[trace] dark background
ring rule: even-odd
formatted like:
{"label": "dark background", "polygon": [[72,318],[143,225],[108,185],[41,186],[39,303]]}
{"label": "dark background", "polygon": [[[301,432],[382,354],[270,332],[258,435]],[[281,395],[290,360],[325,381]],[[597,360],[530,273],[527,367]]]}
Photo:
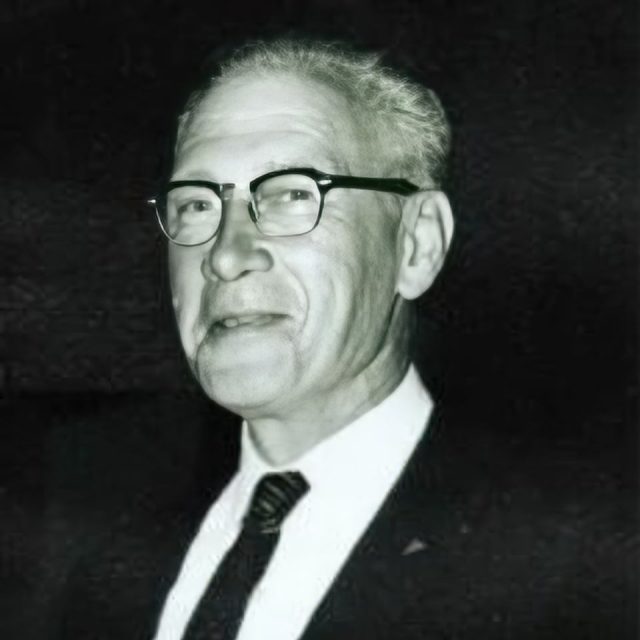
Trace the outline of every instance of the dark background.
{"label": "dark background", "polygon": [[[637,528],[637,332],[638,100],[638,11],[636,2],[505,2],[332,0],[259,4],[141,0],[118,3],[101,0],[14,0],[0,4],[0,390],[0,507],[2,562],[9,611],[56,591],[85,537],[108,526],[126,498],[142,511],[151,495],[180,493],[180,470],[198,468],[211,434],[193,426],[211,410],[188,375],[173,323],[166,282],[164,246],[151,213],[142,204],[158,185],[177,110],[203,56],[253,37],[299,33],[344,40],[380,51],[440,94],[453,124],[454,146],[449,185],[458,231],[445,271],[419,306],[418,364],[438,400],[472,424],[518,441],[540,486],[545,484],[545,469],[559,462],[573,501],[585,495],[597,512],[604,504],[622,529]],[[233,453],[234,432],[223,432],[224,447]],[[637,584],[632,561],[624,583]],[[197,481],[206,486],[210,469]]]}

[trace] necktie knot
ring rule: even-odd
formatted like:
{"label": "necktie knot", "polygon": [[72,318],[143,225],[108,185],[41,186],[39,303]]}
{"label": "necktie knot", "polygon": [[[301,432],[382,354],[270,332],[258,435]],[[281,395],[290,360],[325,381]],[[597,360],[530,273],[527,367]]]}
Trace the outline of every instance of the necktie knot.
{"label": "necktie knot", "polygon": [[305,478],[298,472],[265,474],[257,484],[239,536],[218,568],[190,621],[184,637],[190,640],[229,640],[235,638],[251,593],[263,575],[278,542],[280,526],[287,515],[309,488]]}
{"label": "necktie knot", "polygon": [[308,490],[309,486],[303,475],[298,472],[285,472],[281,473],[272,473],[264,475],[256,486],[248,512],[245,518],[245,526],[256,530],[260,533],[273,533],[278,532],[282,523],[288,514],[298,501]]}

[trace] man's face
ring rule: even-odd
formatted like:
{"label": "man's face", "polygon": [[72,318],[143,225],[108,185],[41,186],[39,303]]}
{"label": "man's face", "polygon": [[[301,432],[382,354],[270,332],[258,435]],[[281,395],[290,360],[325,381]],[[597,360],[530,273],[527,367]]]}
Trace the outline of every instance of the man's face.
{"label": "man's face", "polygon": [[[225,203],[222,226],[213,241],[194,247],[170,246],[170,272],[174,303],[180,335],[188,360],[203,389],[216,402],[245,417],[280,417],[311,409],[320,402],[346,401],[350,387],[367,376],[372,363],[389,351],[388,327],[396,288],[399,213],[383,206],[383,197],[373,192],[338,189],[328,192],[319,226],[307,235],[292,237],[267,237],[260,234],[248,216],[248,182],[269,171],[290,167],[312,167],[328,173],[367,173],[366,160],[362,161],[356,134],[343,100],[329,90],[290,77],[243,77],[225,83],[205,99],[181,142],[171,179],[201,179],[236,184],[232,199]],[[375,388],[379,380],[366,380]]]}

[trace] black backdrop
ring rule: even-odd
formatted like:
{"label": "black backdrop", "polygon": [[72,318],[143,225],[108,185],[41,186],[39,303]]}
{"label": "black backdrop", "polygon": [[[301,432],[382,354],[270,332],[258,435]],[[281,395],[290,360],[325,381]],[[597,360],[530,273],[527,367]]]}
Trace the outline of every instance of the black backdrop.
{"label": "black backdrop", "polygon": [[[471,424],[514,437],[535,473],[533,489],[568,487],[571,505],[583,501],[622,531],[614,544],[626,554],[637,526],[636,473],[637,310],[638,102],[637,3],[583,0],[502,2],[333,0],[255,4],[175,0],[31,0],[0,3],[0,404],[0,596],[2,637],[25,639],[29,623],[50,624],[37,607],[56,594],[87,540],[107,532],[128,507],[144,513],[153,496],[179,496],[193,480],[208,488],[213,471],[207,452],[222,446],[233,462],[236,430],[218,429],[226,419],[214,418],[215,428],[200,430],[201,417],[211,427],[210,405],[205,404],[186,370],[173,324],[165,278],[164,244],[141,201],[155,190],[176,110],[203,55],[253,37],[292,32],[341,39],[382,51],[435,89],[448,109],[455,134],[449,189],[456,213],[457,235],[445,271],[421,303],[417,360],[437,398]],[[636,564],[630,558],[616,620],[635,638],[637,598]],[[564,470],[557,486],[546,478],[554,464]]]}
{"label": "black backdrop", "polygon": [[557,2],[379,2],[365,0],[264,3],[234,3],[134,0],[118,3],[95,0],[42,0],[4,3],[0,9],[2,84],[0,140],[1,245],[0,258],[0,378],[5,395],[181,390],[194,388],[183,362],[168,305],[162,240],[142,202],[155,188],[177,107],[203,55],[253,37],[295,33],[342,39],[381,51],[439,92],[451,117],[455,138],[449,188],[457,217],[457,238],[445,272],[420,306],[419,363],[439,397],[491,414],[507,409],[521,427],[579,430],[603,420],[616,425],[633,414],[636,366],[636,266],[638,65],[635,3]]}

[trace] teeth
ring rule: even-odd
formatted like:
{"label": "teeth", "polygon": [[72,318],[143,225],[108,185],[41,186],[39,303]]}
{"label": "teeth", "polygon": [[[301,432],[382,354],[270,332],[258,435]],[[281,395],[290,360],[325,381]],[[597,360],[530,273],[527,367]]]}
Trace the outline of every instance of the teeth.
{"label": "teeth", "polygon": [[256,314],[236,317],[225,318],[219,321],[220,325],[227,329],[235,328],[241,325],[254,324],[263,324],[271,320],[273,316],[266,314]]}

